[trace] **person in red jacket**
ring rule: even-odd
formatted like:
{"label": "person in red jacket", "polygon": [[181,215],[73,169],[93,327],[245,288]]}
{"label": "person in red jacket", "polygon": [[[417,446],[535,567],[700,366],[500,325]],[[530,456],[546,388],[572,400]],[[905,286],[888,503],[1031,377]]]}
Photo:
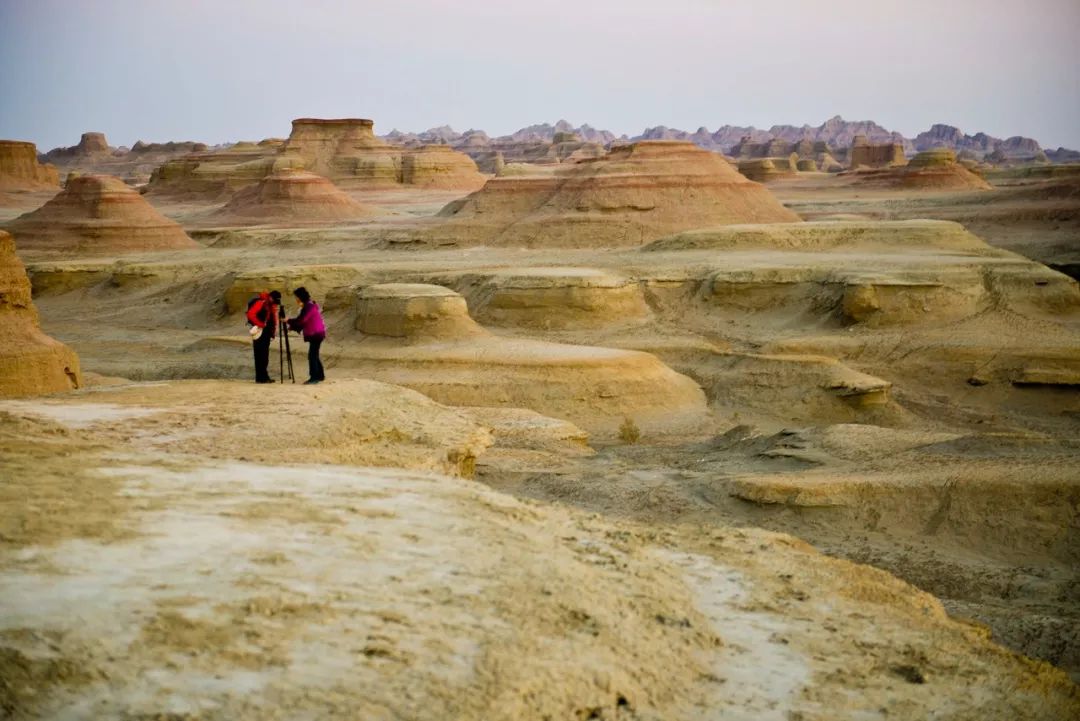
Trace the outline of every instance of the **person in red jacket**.
{"label": "person in red jacket", "polygon": [[304,339],[308,344],[309,380],[304,384],[316,384],[325,380],[324,369],[320,359],[320,347],[326,335],[325,324],[318,304],[312,300],[308,291],[303,287],[299,287],[294,291],[294,295],[300,308],[298,315],[292,319],[288,319],[287,323],[290,330],[302,333]]}
{"label": "person in red jacket", "polygon": [[262,293],[249,305],[247,312],[247,319],[251,327],[250,333],[253,339],[253,350],[255,369],[256,383],[272,383],[273,381],[268,372],[270,348],[277,331],[281,298],[280,292],[276,290]]}

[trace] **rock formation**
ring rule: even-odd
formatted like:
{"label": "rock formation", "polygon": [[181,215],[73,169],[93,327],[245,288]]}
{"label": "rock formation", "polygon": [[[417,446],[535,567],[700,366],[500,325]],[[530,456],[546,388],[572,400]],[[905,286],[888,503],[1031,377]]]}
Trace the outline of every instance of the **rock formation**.
{"label": "rock formation", "polygon": [[360,351],[339,360],[373,378],[409,387],[450,405],[524,407],[575,423],[591,433],[613,436],[622,420],[631,416],[643,430],[670,432],[699,423],[705,410],[704,397],[693,380],[676,373],[648,353],[496,337],[471,319],[465,298],[442,286],[394,283],[365,287],[359,294],[355,327],[366,335]]}
{"label": "rock formation", "polygon": [[78,357],[70,348],[44,334],[39,327],[37,313],[31,299],[31,286],[23,265],[16,254],[14,238],[9,234],[0,230],[0,397],[43,394],[79,388],[81,381]]}
{"label": "rock formation", "polygon": [[582,268],[524,268],[503,270],[471,283],[463,290],[475,315],[482,323],[507,326],[553,330],[570,328],[579,329],[606,327],[645,322],[651,315],[641,288],[635,280],[614,273]]}
{"label": "rock formation", "polygon": [[153,171],[147,187],[147,193],[177,199],[220,200],[243,188],[256,183],[265,177],[281,170],[303,166],[298,159],[284,159],[280,155],[284,142],[264,141],[259,143],[238,143],[226,149],[191,153],[165,162]]}
{"label": "rock formation", "polygon": [[878,187],[937,190],[991,190],[992,186],[970,169],[957,161],[956,152],[945,147],[921,152],[906,165],[874,169],[864,169],[844,174],[850,181],[863,185]]}
{"label": "rock formation", "polygon": [[853,169],[864,167],[874,168],[889,167],[906,164],[906,159],[904,153],[903,145],[899,143],[873,144],[864,136],[855,137],[849,150],[848,157],[849,166]]}
{"label": "rock formation", "polygon": [[215,222],[247,224],[262,224],[319,223],[354,220],[378,215],[380,210],[355,201],[326,178],[306,171],[287,169],[275,173],[237,192],[230,201],[211,216]]}
{"label": "rock formation", "polygon": [[389,144],[374,135],[373,121],[365,119],[325,119],[304,118],[293,121],[293,129],[283,151],[283,157],[299,159],[303,168],[330,178],[343,187],[371,188],[405,186],[439,189],[475,189],[484,183],[471,158],[442,145],[425,145],[418,148],[408,149]]}
{"label": "rock formation", "polygon": [[64,190],[39,209],[23,215],[8,224],[7,229],[14,233],[20,246],[25,249],[74,251],[86,253],[110,253],[199,248],[198,244],[191,240],[177,223],[163,216],[137,192],[118,179],[110,176],[87,175],[71,178]]}
{"label": "rock formation", "polygon": [[435,338],[464,338],[485,333],[470,317],[466,301],[460,294],[442,286],[422,284],[384,284],[371,286],[360,292],[356,328],[368,335],[415,340],[425,340]]}
{"label": "rock formation", "polygon": [[168,161],[188,154],[208,150],[205,144],[188,141],[184,142],[150,143],[139,141],[130,148],[114,148],[109,145],[103,133],[89,132],[83,134],[78,144],[70,147],[53,149],[44,154],[45,160],[56,165],[62,173],[94,174],[113,175],[132,185],[146,183],[158,166]]}
{"label": "rock formation", "polygon": [[797,155],[793,154],[787,157],[771,157],[739,160],[738,165],[738,172],[753,181],[763,183],[785,178],[794,177],[797,173],[797,168],[799,161]]}
{"label": "rock formation", "polygon": [[87,132],[82,134],[78,144],[70,147],[55,148],[44,154],[45,160],[66,168],[71,163],[76,160],[85,159],[103,158],[112,155],[116,149],[109,145],[104,134],[100,132]]}
{"label": "rock formation", "polygon": [[1020,136],[1014,136],[1003,140],[981,132],[973,135],[968,135],[952,125],[935,124],[929,130],[919,134],[914,140],[914,148],[919,151],[938,149],[949,149],[958,152],[970,152],[975,160],[988,160],[1000,164],[1022,164],[1034,162],[1047,162],[1047,157],[1038,142],[1031,138]]}
{"label": "rock formation", "polygon": [[[552,145],[557,134],[572,134],[595,146],[608,147],[613,143],[646,140],[675,140],[693,143],[705,149],[728,153],[736,157],[757,158],[780,156],[796,152],[802,158],[809,157],[801,147],[805,144],[847,148],[861,135],[871,144],[900,144],[906,157],[922,150],[942,147],[976,152],[979,160],[996,152],[1000,163],[1044,162],[1044,156],[1056,162],[1065,162],[1077,152],[1062,148],[1045,154],[1034,139],[1018,136],[1004,140],[981,133],[966,135],[953,126],[938,124],[911,140],[872,121],[847,121],[837,115],[818,126],[775,125],[767,129],[744,126],[725,125],[712,132],[703,126],[694,132],[661,126],[647,128],[638,135],[617,137],[614,133],[585,125],[575,128],[567,121],[529,126],[509,135],[492,138],[479,129],[458,133],[446,126],[419,133],[405,133],[396,130],[384,137],[389,141],[414,146],[430,143],[445,144],[471,155],[483,172],[494,172],[491,163],[495,151],[502,152],[509,162],[530,163],[552,163]],[[820,153],[833,152],[822,148],[815,151],[814,159],[821,163]]]}
{"label": "rock formation", "polygon": [[444,208],[440,214],[449,220],[432,233],[445,241],[479,244],[602,247],[638,245],[679,230],[736,223],[797,221],[798,217],[779,203],[765,188],[740,176],[723,157],[684,142],[646,141],[613,148],[602,158],[562,168],[547,176],[504,177],[490,180],[483,189]]}
{"label": "rock formation", "polygon": [[390,144],[374,135],[373,121],[365,119],[326,119],[302,118],[295,121],[288,141],[266,140],[259,143],[238,143],[226,149],[192,154],[169,161],[156,170],[150,180],[148,192],[176,197],[209,200],[219,200],[280,170],[303,169],[327,178],[344,189],[383,189],[399,187],[457,190],[473,190],[483,185],[483,177],[469,157],[444,145],[427,145],[411,148]]}
{"label": "rock formation", "polygon": [[288,266],[256,269],[237,274],[226,291],[224,297],[227,313],[239,313],[245,310],[249,300],[259,293],[278,288],[286,298],[295,289],[302,286],[308,289],[311,294],[320,304],[324,311],[333,311],[343,307],[353,307],[357,286],[371,282],[366,272],[354,266],[328,265],[292,265]]}
{"label": "rock formation", "polygon": [[53,165],[39,163],[35,144],[29,142],[6,140],[0,140],[0,191],[28,191],[52,189],[59,189],[59,177],[57,169]]}

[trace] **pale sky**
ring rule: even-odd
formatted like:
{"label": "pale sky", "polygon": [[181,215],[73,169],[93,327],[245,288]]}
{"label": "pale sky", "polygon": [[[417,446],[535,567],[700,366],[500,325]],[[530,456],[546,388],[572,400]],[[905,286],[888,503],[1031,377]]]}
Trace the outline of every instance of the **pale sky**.
{"label": "pale sky", "polygon": [[528,124],[565,119],[633,135],[651,125],[714,130],[721,125],[819,124],[837,113],[850,120],[871,119],[911,137],[937,121],[997,136],[1027,135],[1049,148],[1080,145],[1080,0],[633,0],[0,0],[0,138],[31,140],[42,150],[76,143],[82,131],[103,131],[114,146],[144,141],[193,140],[211,143],[287,135],[294,117],[371,117],[379,134],[395,128],[416,131],[443,124],[503,135]]}

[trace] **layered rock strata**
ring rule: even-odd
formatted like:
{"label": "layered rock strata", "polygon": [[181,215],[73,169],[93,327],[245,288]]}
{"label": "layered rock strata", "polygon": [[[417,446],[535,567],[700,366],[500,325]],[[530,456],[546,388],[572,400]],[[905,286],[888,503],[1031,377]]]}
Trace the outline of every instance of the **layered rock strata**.
{"label": "layered rock strata", "polygon": [[523,407],[575,423],[591,433],[612,436],[627,417],[645,432],[667,433],[690,430],[700,424],[705,412],[705,396],[694,381],[671,370],[654,356],[640,352],[504,338],[491,334],[471,319],[465,298],[447,288],[421,284],[387,284],[365,287],[358,296],[356,327],[365,336],[359,350],[345,355],[340,362],[377,379],[409,387],[449,405]]}
{"label": "layered rock strata", "polygon": [[199,248],[198,244],[188,237],[177,223],[163,216],[137,192],[118,179],[110,176],[88,175],[71,178],[64,190],[40,208],[15,219],[6,227],[15,234],[21,247],[36,250],[59,250],[92,253],[112,253]]}
{"label": "layered rock strata", "polygon": [[31,300],[31,285],[23,265],[16,254],[14,238],[9,234],[0,230],[0,397],[45,394],[77,388],[81,385],[79,360],[74,351],[43,333],[39,326],[37,312]]}
{"label": "layered rock strata", "polygon": [[932,150],[920,152],[908,164],[878,169],[864,169],[847,175],[851,180],[861,185],[880,187],[937,190],[991,190],[992,186],[973,170],[958,161],[955,152],[949,149],[940,148]]}
{"label": "layered rock strata", "polygon": [[454,190],[473,190],[483,185],[484,179],[468,156],[446,146],[431,145],[409,148],[390,144],[374,135],[374,121],[367,119],[328,119],[302,118],[293,121],[292,132],[286,141],[269,140],[258,143],[239,143],[225,150],[191,154],[168,162],[152,174],[148,188],[149,192],[207,200],[220,199],[284,169],[302,169],[327,178],[345,189],[387,189],[399,187]]}
{"label": "layered rock strata", "polygon": [[476,316],[482,323],[498,325],[549,330],[597,328],[643,322],[652,316],[638,282],[615,273],[583,268],[523,268],[500,271],[476,283],[466,292]]}
{"label": "layered rock strata", "polygon": [[297,159],[285,159],[280,156],[283,141],[264,142],[258,143],[239,143],[227,149],[192,153],[167,161],[152,172],[147,188],[148,193],[174,198],[204,200],[218,200],[229,197],[238,190],[258,182],[265,177],[281,170],[303,166]]}
{"label": "layered rock strata", "polygon": [[59,189],[59,177],[57,169],[53,165],[39,163],[36,147],[33,143],[13,140],[0,140],[0,191],[29,191],[53,189]]}
{"label": "layered rock strata", "polygon": [[129,184],[136,185],[148,182],[154,170],[162,164],[182,156],[208,150],[206,144],[189,141],[180,142],[150,143],[138,141],[129,149],[124,147],[115,148],[109,145],[104,133],[89,132],[83,134],[78,145],[51,149],[44,156],[45,160],[57,166],[62,173],[95,174],[105,174],[119,177]]}
{"label": "layered rock strata", "polygon": [[906,164],[903,144],[899,143],[871,144],[865,136],[856,136],[848,152],[848,164],[853,170],[862,167],[876,168],[897,166]]}
{"label": "layered rock strata", "polygon": [[491,180],[481,190],[444,208],[439,214],[448,221],[433,232],[442,242],[528,246],[599,247],[639,245],[680,230],[737,223],[798,221],[799,217],[782,206],[764,187],[741,176],[723,157],[683,142],[645,141],[615,148],[604,157],[563,168],[544,176],[504,177]]}
{"label": "layered rock strata", "polygon": [[387,143],[374,134],[374,122],[368,119],[327,119],[303,118],[293,121],[292,132],[283,151],[285,157],[299,159],[303,168],[330,178],[344,187],[383,187],[406,186],[439,189],[474,189],[483,184],[483,179],[470,157],[441,145],[425,145],[415,148],[405,148]]}
{"label": "layered rock strata", "polygon": [[335,222],[361,219],[381,214],[378,209],[355,201],[326,178],[309,172],[292,169],[285,169],[277,172],[239,191],[221,208],[211,215],[216,222],[248,224],[301,224]]}
{"label": "layered rock strata", "polygon": [[738,165],[738,171],[752,181],[764,183],[785,178],[793,177],[797,174],[799,161],[797,156],[793,154],[787,157],[770,157],[757,159],[739,160]]}

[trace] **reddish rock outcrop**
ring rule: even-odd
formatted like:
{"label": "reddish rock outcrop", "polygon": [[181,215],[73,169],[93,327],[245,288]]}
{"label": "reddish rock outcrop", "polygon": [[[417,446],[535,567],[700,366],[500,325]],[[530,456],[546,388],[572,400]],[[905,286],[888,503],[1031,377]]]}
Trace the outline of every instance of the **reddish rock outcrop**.
{"label": "reddish rock outcrop", "polygon": [[358,219],[380,214],[379,210],[353,200],[325,177],[309,172],[289,169],[277,172],[255,184],[241,190],[224,206],[212,215],[217,220],[246,224],[315,223]]}
{"label": "reddish rock outcrop", "polygon": [[188,237],[177,223],[163,216],[137,192],[118,179],[110,176],[86,175],[70,179],[64,190],[43,206],[12,221],[6,228],[16,236],[21,248],[39,250],[69,250],[88,253],[113,253],[196,248],[201,247]]}
{"label": "reddish rock outcrop", "polygon": [[81,381],[78,357],[71,349],[43,333],[39,326],[37,313],[31,300],[31,286],[24,267],[16,254],[14,240],[10,234],[0,231],[0,397],[43,394],[79,388]]}
{"label": "reddish rock outcrop", "polygon": [[39,163],[35,144],[29,142],[6,140],[0,140],[0,191],[26,191],[52,189],[59,189],[59,177],[57,169],[51,165]]}
{"label": "reddish rock outcrop", "polygon": [[446,206],[440,214],[449,220],[433,232],[442,241],[507,245],[595,246],[602,247],[638,245],[680,230],[737,223],[792,222],[800,218],[782,205],[766,188],[741,176],[723,157],[689,143],[673,141],[645,141],[614,148],[602,158],[578,163],[545,175],[495,178],[469,197]]}

